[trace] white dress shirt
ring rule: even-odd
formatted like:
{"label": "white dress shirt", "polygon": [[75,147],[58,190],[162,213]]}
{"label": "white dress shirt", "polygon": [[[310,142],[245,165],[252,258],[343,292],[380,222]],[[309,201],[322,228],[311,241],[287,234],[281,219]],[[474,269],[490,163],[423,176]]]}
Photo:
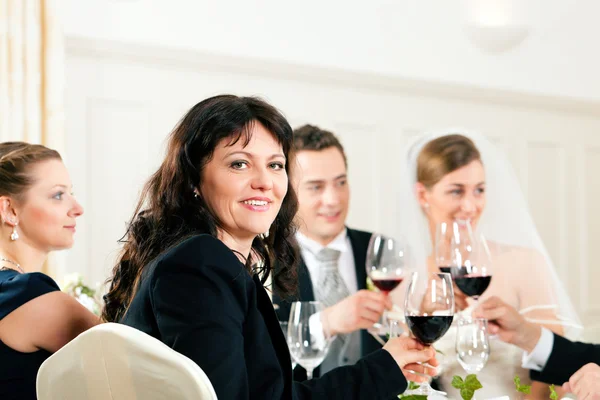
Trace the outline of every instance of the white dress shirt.
{"label": "white dress shirt", "polygon": [[301,255],[309,271],[313,285],[319,282],[319,276],[320,270],[318,261],[316,255],[325,247],[337,250],[341,252],[338,262],[338,266],[339,272],[346,286],[351,294],[356,293],[358,290],[354,257],[350,240],[347,235],[347,229],[345,229],[340,233],[326,247],[297,231],[296,238],[300,247]]}
{"label": "white dress shirt", "polygon": [[[334,238],[326,247],[299,232],[295,235],[300,247],[301,254],[310,274],[314,292],[314,285],[318,284],[321,271],[320,264],[315,256],[324,248],[328,248],[340,251],[340,257],[338,261],[338,271],[350,294],[355,294],[358,290],[354,257],[350,240],[347,235],[347,228]],[[334,354],[330,351],[320,367],[321,373],[325,373],[336,367],[355,363],[360,357],[361,352],[360,333],[358,330],[348,335],[349,339],[345,347],[338,353]],[[321,313],[316,313],[309,318],[309,324],[311,327],[311,333],[321,340],[326,339],[319,336],[325,332],[320,327],[322,323],[321,318]]]}
{"label": "white dress shirt", "polygon": [[530,370],[541,371],[543,370],[551,354],[554,342],[554,337],[551,331],[543,327],[542,328],[542,332],[539,340],[532,352],[530,353],[524,352],[522,360],[522,367]]}

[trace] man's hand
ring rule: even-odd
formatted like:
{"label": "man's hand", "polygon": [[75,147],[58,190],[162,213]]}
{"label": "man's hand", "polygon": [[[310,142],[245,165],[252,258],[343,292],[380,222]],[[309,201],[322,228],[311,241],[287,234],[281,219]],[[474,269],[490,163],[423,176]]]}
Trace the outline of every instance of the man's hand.
{"label": "man's hand", "polygon": [[575,394],[579,400],[600,400],[600,366],[593,363],[589,363],[576,372],[569,380],[570,381],[562,386],[564,390]]}
{"label": "man's hand", "polygon": [[535,324],[529,322],[515,309],[511,306],[505,303],[497,297],[492,297],[478,306],[473,315],[477,318],[484,318],[488,320],[488,325],[491,333],[498,335],[501,340],[515,345],[530,353],[537,344],[541,335],[541,327]]}
{"label": "man's hand", "polygon": [[370,327],[379,320],[385,309],[392,309],[392,303],[388,295],[378,292],[374,292],[366,290],[361,290],[356,293],[348,297],[336,304],[322,311],[322,320],[326,331],[329,336],[340,334],[350,333],[360,329],[366,329]]}

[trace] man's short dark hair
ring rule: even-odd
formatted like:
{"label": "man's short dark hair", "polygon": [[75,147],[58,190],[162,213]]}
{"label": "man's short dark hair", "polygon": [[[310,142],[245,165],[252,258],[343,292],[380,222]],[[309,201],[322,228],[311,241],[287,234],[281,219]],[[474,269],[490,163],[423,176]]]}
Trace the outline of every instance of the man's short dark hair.
{"label": "man's short dark hair", "polygon": [[294,143],[295,151],[321,151],[333,147],[338,149],[341,153],[343,157],[345,165],[347,166],[347,161],[344,149],[337,137],[331,132],[320,128],[316,126],[307,124],[295,129],[294,132]]}

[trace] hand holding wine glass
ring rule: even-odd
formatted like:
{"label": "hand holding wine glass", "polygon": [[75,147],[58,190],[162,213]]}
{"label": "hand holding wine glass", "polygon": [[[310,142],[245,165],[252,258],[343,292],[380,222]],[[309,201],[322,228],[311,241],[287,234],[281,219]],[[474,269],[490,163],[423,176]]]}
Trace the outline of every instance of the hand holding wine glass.
{"label": "hand holding wine glass", "polygon": [[528,352],[532,352],[539,340],[542,332],[542,327],[538,324],[530,322],[513,307],[506,303],[498,297],[493,296],[480,304],[474,311],[473,316],[479,318],[484,318],[488,320],[489,330],[493,335],[497,335],[500,340],[517,346]]}
{"label": "hand holding wine glass", "polygon": [[391,309],[392,305],[391,299],[385,294],[366,290],[360,290],[332,306],[328,307],[322,312],[322,316],[326,333],[330,336],[350,333],[360,329],[367,329],[377,322],[386,309]]}
{"label": "hand holding wine glass", "polygon": [[[424,272],[413,272],[405,300],[405,315],[407,326],[414,337],[425,346],[430,346],[443,336],[451,326],[454,314],[454,297],[451,276],[447,273],[432,273]],[[406,392],[406,394],[423,395],[430,395],[434,393],[445,394],[434,390],[428,383],[424,383],[417,389]]]}
{"label": "hand holding wine glass", "polygon": [[419,382],[425,382],[435,375],[436,371],[435,367],[439,366],[435,351],[432,347],[425,346],[417,340],[404,336],[400,337],[396,335],[391,337],[387,342],[383,348],[390,353],[402,371],[408,381]]}
{"label": "hand holding wine glass", "polygon": [[[383,293],[387,295],[394,289],[400,285],[407,274],[409,269],[406,257],[406,247],[404,240],[396,239],[380,234],[372,234],[367,251],[366,264],[366,271],[368,276],[376,287]],[[381,325],[377,331],[378,334],[391,333],[385,331],[383,324],[376,324]]]}

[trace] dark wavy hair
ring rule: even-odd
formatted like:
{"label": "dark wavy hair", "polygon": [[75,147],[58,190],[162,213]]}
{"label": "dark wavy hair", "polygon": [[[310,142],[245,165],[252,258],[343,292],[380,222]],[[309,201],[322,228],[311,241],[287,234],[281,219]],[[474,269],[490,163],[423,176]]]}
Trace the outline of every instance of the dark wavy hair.
{"label": "dark wavy hair", "polygon": [[[273,135],[282,146],[286,159],[286,173],[291,163],[293,140],[293,131],[286,119],[277,109],[259,98],[228,95],[220,95],[203,100],[190,109],[170,135],[166,157],[159,168],[145,185],[123,241],[124,248],[108,282],[111,288],[104,297],[105,303],[101,317],[108,322],[119,321],[127,310],[135,294],[144,269],[157,256],[193,235],[204,233],[217,237],[217,229],[221,226],[218,217],[209,208],[201,196],[196,197],[195,193],[201,186],[202,170],[212,157],[215,149],[222,140],[228,140],[231,146],[241,139],[246,146],[251,139],[253,123],[260,123]],[[266,237],[259,236],[254,239],[250,256],[245,263],[249,272],[257,272],[264,283],[272,272],[274,263],[278,265],[277,273],[271,277],[276,291],[286,293],[294,293],[297,284],[296,265],[298,257],[294,239],[295,227],[293,220],[298,208],[298,201],[292,186],[289,181],[287,191],[279,212]],[[253,269],[257,260],[261,260],[259,269]]]}

